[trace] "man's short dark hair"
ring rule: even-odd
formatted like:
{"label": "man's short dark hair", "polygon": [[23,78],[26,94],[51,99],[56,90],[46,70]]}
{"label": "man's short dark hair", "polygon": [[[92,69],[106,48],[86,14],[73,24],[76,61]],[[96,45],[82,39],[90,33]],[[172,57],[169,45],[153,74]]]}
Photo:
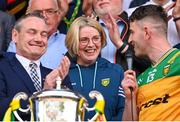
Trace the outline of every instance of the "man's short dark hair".
{"label": "man's short dark hair", "polygon": [[161,6],[153,5],[147,5],[145,6],[141,6],[136,9],[132,14],[130,17],[130,22],[134,22],[135,20],[139,21],[137,20],[141,20],[147,17],[152,18],[157,21],[161,21],[165,23],[167,26],[168,20],[168,19],[167,15],[165,11]]}
{"label": "man's short dark hair", "polygon": [[[41,19],[44,20],[45,24],[46,22],[44,16],[43,16],[39,13],[35,12],[33,13],[29,13],[24,15],[16,21],[15,26],[14,24],[14,29],[17,29],[15,30],[20,31],[21,27],[21,24],[22,20],[23,20],[29,17],[36,17]],[[28,24],[28,23],[27,22],[27,24]]]}

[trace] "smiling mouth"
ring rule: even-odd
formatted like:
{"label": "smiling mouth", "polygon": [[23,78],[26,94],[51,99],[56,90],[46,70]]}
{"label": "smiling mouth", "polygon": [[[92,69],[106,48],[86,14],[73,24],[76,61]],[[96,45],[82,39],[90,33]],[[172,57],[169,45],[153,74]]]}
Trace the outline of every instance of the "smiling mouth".
{"label": "smiling mouth", "polygon": [[99,6],[101,7],[109,5],[109,3],[107,2],[103,3],[100,3]]}
{"label": "smiling mouth", "polygon": [[29,44],[30,46],[37,47],[44,47],[44,44]]}
{"label": "smiling mouth", "polygon": [[90,53],[94,53],[95,51],[95,49],[91,49],[89,50],[85,50],[85,52]]}

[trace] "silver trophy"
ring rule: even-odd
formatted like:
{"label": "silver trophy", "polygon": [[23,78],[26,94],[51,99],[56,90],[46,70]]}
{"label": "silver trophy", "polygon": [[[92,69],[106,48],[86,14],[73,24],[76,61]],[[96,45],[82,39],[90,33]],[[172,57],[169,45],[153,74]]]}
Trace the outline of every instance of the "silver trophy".
{"label": "silver trophy", "polygon": [[[48,90],[43,90],[39,92],[35,92],[29,99],[29,103],[30,103],[29,107],[26,109],[19,108],[19,111],[23,112],[27,112],[26,113],[30,111],[31,117],[31,121],[41,121],[39,122],[50,121],[70,122],[77,121],[84,121],[84,117],[85,111],[91,111],[99,109],[99,111],[103,111],[100,113],[96,113],[93,118],[88,121],[94,121],[103,113],[104,109],[104,105],[105,105],[103,96],[97,91],[91,91],[89,94],[90,98],[94,99],[95,97],[97,100],[93,108],[88,108],[88,103],[86,99],[80,94],[72,91],[66,88],[61,88],[61,84],[62,82],[60,77],[58,77],[56,81],[56,89]],[[24,99],[24,100],[28,99],[27,95],[22,92],[17,94],[14,98],[15,99]],[[13,111],[13,112],[15,116],[19,121],[23,121],[16,111]]]}

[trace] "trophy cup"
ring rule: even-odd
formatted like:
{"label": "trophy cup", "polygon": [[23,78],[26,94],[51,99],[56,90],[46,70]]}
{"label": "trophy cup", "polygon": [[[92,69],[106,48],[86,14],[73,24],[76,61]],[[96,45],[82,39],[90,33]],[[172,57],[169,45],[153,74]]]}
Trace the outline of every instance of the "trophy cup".
{"label": "trophy cup", "polygon": [[[84,118],[85,110],[90,111],[94,111],[92,110],[98,111],[90,121],[94,121],[98,119],[104,112],[104,106],[105,104],[103,96],[97,91],[91,91],[89,94],[90,98],[94,99],[95,97],[97,100],[93,108],[88,108],[88,103],[86,99],[80,94],[70,90],[66,88],[61,88],[61,82],[62,82],[60,77],[58,77],[56,81],[56,89],[47,90],[43,90],[39,92],[35,92],[29,99],[29,103],[30,103],[29,107],[26,109],[19,108],[18,110],[22,112],[26,112],[30,111],[31,119],[30,121],[41,121],[39,122],[50,121],[70,122],[77,121],[84,121]],[[17,94],[16,95],[13,100],[17,100],[24,99],[24,100],[28,99],[26,94],[22,92]],[[19,121],[23,121],[19,115],[18,116],[17,110],[13,111],[14,115]]]}

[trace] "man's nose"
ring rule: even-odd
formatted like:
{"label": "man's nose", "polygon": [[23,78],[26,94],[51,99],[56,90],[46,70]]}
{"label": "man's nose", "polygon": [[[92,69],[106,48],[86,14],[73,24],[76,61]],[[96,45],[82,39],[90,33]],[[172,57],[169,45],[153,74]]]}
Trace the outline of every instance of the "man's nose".
{"label": "man's nose", "polygon": [[42,15],[46,20],[48,17],[46,11],[42,11]]}
{"label": "man's nose", "polygon": [[42,38],[41,34],[36,34],[35,39],[35,41],[40,41]]}

